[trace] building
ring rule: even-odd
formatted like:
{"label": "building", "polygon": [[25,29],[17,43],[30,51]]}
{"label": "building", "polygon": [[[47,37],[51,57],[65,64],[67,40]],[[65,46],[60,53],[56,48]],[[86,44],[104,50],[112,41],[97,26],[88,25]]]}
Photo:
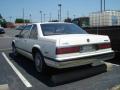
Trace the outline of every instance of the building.
{"label": "building", "polygon": [[94,27],[99,26],[113,26],[120,25],[120,11],[112,11],[108,10],[110,11],[96,12],[90,13],[90,17],[89,15],[90,19],[90,26],[93,26],[91,27],[95,26]]}
{"label": "building", "polygon": [[84,27],[89,26],[89,17],[79,17],[81,18],[76,18],[72,20],[72,23],[74,23],[78,25],[79,26],[80,26]]}

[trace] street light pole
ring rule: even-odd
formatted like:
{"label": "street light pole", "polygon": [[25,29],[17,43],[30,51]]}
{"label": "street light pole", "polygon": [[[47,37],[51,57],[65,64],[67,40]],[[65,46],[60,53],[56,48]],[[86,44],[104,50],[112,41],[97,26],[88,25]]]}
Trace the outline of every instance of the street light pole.
{"label": "street light pole", "polygon": [[61,21],[61,8],[62,4],[58,4],[59,8],[59,21]]}
{"label": "street light pole", "polygon": [[42,11],[40,11],[41,19],[41,24],[42,22]]}

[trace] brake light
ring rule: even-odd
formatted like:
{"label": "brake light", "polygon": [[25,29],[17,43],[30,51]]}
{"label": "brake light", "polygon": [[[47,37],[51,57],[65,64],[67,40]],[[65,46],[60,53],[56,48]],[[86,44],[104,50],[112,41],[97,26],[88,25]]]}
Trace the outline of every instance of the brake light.
{"label": "brake light", "polygon": [[99,49],[102,49],[111,48],[111,44],[109,43],[105,43],[107,44],[100,44],[98,45]]}
{"label": "brake light", "polygon": [[70,47],[60,48],[56,48],[56,54],[64,54],[71,53],[80,52],[80,47],[78,46],[76,47]]}

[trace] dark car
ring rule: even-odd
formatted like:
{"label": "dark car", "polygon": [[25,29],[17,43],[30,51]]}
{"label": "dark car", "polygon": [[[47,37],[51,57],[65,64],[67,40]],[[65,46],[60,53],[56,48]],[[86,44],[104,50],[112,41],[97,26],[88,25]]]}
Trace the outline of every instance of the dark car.
{"label": "dark car", "polygon": [[0,28],[0,34],[4,34],[5,32],[4,28]]}

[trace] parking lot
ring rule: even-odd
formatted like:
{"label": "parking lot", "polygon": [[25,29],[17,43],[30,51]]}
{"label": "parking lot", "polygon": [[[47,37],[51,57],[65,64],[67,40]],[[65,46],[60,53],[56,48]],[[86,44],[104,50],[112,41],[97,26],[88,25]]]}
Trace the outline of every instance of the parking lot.
{"label": "parking lot", "polygon": [[73,68],[61,70],[58,70],[51,68],[47,74],[41,74],[36,71],[34,66],[33,62],[26,58],[20,55],[19,57],[15,58],[13,56],[11,49],[11,42],[17,32],[14,30],[6,30],[6,34],[4,35],[0,35],[0,85],[5,85],[7,88],[7,84],[10,90],[109,90],[114,87],[120,84],[120,56],[119,52],[116,52],[116,56],[114,59],[107,61],[106,62],[107,67],[104,65],[102,65],[98,67],[94,67],[88,66]]}

